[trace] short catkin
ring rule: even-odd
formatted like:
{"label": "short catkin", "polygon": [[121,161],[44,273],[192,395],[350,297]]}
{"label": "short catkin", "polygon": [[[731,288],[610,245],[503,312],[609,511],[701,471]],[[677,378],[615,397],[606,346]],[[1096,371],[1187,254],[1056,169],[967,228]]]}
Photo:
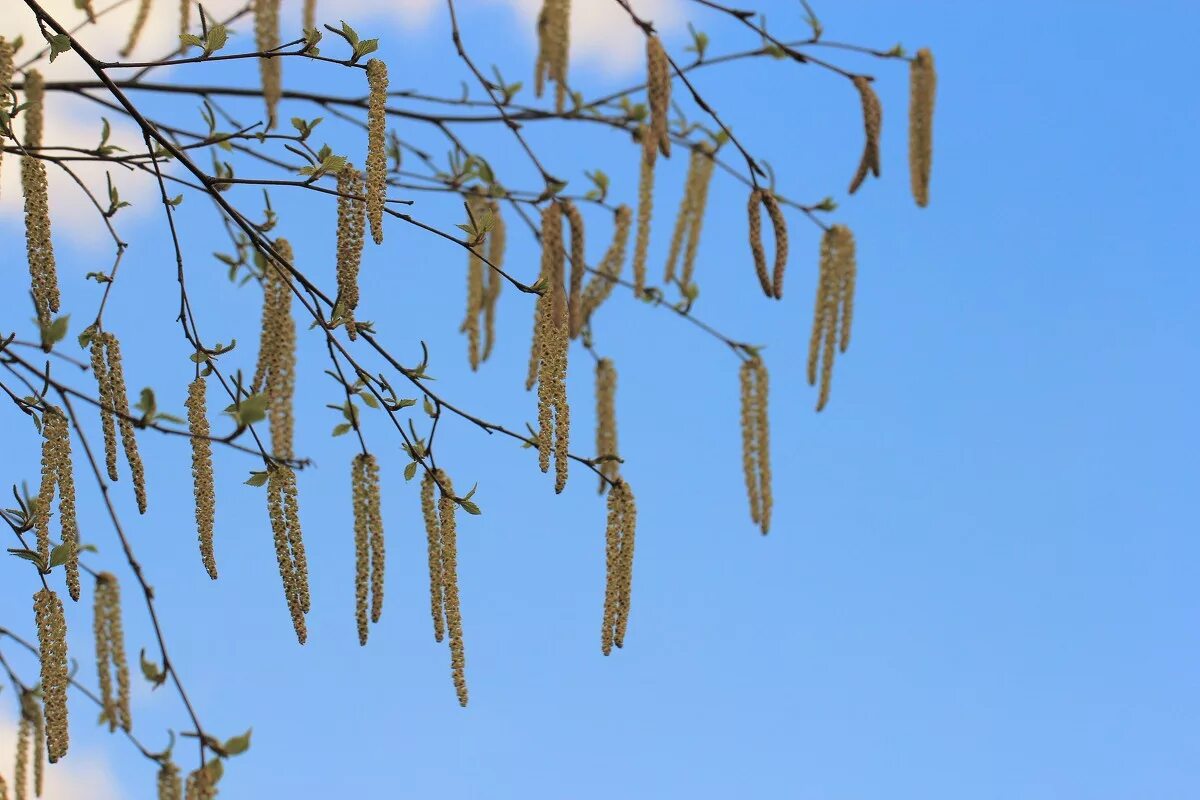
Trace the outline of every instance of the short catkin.
{"label": "short catkin", "polygon": [[[257,50],[264,53],[276,50],[280,45],[279,22],[280,0],[253,0],[254,24]],[[267,113],[267,129],[273,128],[276,120],[276,109],[282,93],[282,59],[277,57],[260,57],[258,61],[264,101]]]}
{"label": "short catkin", "polygon": [[878,178],[880,174],[880,154],[879,150],[882,115],[882,107],[869,79],[861,75],[854,75],[852,81],[860,95],[865,135],[864,149],[857,169],[849,188],[851,194],[856,192],[869,172]]}
{"label": "short catkin", "polygon": [[602,629],[601,648],[605,656],[609,654],[613,645],[622,648],[627,627],[631,594],[636,522],[636,507],[632,492],[626,480],[619,480],[609,491],[607,506],[606,539],[606,583]]}
{"label": "short catkin", "polygon": [[316,28],[316,0],[304,0],[303,13],[303,28],[308,31]]}
{"label": "short catkin", "polygon": [[120,344],[115,334],[107,331],[104,335],[107,374],[109,385],[109,396],[113,404],[113,409],[117,416],[125,456],[131,472],[136,502],[140,513],[145,514],[147,505],[144,469],[137,444],[134,425],[130,416],[127,388],[124,375]]}
{"label": "short catkin", "polygon": [[218,577],[214,548],[215,490],[212,462],[212,445],[206,409],[206,382],[203,376],[197,375],[189,385],[187,398],[185,402],[192,454],[192,471],[197,532],[202,562],[209,577],[214,580]]}
{"label": "short catkin", "polygon": [[162,761],[156,777],[157,800],[183,800],[182,787],[182,782],[178,766],[171,760]]}
{"label": "short catkin", "polygon": [[386,196],[386,178],[387,166],[385,141],[387,92],[388,88],[388,71],[385,62],[376,58],[367,62],[366,69],[369,89],[367,126],[368,133],[366,167],[366,211],[373,241],[378,245],[383,243],[383,215]]}
{"label": "short catkin", "polygon": [[66,754],[68,747],[68,730],[66,689],[69,682],[65,619],[61,601],[51,589],[43,588],[34,594],[34,607],[41,664],[41,680],[48,761],[55,763]]}
{"label": "short catkin", "polygon": [[762,239],[761,207],[764,202],[765,191],[756,187],[751,190],[747,203],[749,243],[754,263],[756,275],[764,294],[768,297],[774,297],[774,289],[771,275],[767,271],[765,251]]}
{"label": "short catkin", "polygon": [[140,38],[150,13],[152,5],[152,0],[140,0],[126,43],[120,52],[121,58],[128,58],[136,47]]}
{"label": "short catkin", "polygon": [[937,76],[932,52],[927,47],[918,51],[910,66],[909,152],[910,177],[913,196],[917,206],[924,207],[928,206],[932,155],[932,120],[934,111]]}
{"label": "short catkin", "polygon": [[782,299],[784,276],[788,258],[788,236],[786,222],[774,193],[767,189],[762,196],[762,201],[772,223],[775,242],[775,257],[773,274],[772,289],[773,296],[777,299]]}
{"label": "short catkin", "polygon": [[23,144],[29,148],[39,148],[43,145],[45,93],[44,78],[39,70],[30,70],[26,73],[24,86],[25,94],[24,102],[27,106],[22,112],[25,121],[24,138]]}
{"label": "short catkin", "polygon": [[344,321],[347,333],[353,341],[357,335],[354,315],[359,302],[359,275],[364,244],[366,217],[366,207],[363,201],[365,186],[362,173],[351,164],[347,164],[338,174],[337,229],[337,261],[336,268],[339,310]]}

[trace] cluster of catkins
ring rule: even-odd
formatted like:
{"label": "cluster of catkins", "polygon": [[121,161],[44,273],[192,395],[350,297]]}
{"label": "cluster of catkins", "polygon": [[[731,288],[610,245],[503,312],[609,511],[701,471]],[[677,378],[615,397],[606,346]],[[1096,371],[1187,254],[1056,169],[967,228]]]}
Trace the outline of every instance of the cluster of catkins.
{"label": "cluster of catkins", "polygon": [[38,554],[43,564],[49,565],[51,556],[50,527],[51,505],[57,492],[62,546],[68,548],[69,556],[64,565],[69,593],[73,600],[78,600],[80,594],[78,558],[77,553],[79,542],[69,427],[65,414],[57,407],[48,405],[42,417],[43,441],[41,459],[41,481],[34,516]]}
{"label": "cluster of catkins", "polygon": [[356,620],[360,645],[366,645],[368,637],[368,614],[371,622],[377,623],[381,617],[384,594],[385,547],[380,500],[379,469],[375,456],[368,454],[358,454],[352,462],[352,491],[354,518]]}
{"label": "cluster of catkins", "polygon": [[[420,496],[427,537],[431,606],[435,639],[439,642],[449,633],[452,678],[460,705],[465,707],[468,702],[468,693],[465,677],[465,654],[463,641],[457,573],[456,519],[455,514],[457,505],[452,484],[448,475],[440,469],[427,472],[422,482]],[[439,493],[435,506],[435,490]]]}
{"label": "cluster of catkins", "polygon": [[116,433],[119,427],[123,449],[132,477],[136,502],[140,513],[146,513],[147,504],[144,469],[137,445],[134,422],[130,412],[119,339],[113,333],[91,328],[88,333],[92,370],[97,380],[107,473],[110,480],[118,481]]}
{"label": "cluster of catkins", "polygon": [[[128,666],[125,651],[120,602],[120,589],[116,576],[106,571],[97,575],[94,593],[94,631],[96,658],[102,707],[101,720],[109,725],[110,732],[120,728],[128,733],[132,728],[130,708],[130,683]],[[114,673],[116,681],[116,693],[113,686]]]}
{"label": "cluster of catkins", "polygon": [[610,489],[608,497],[608,512],[606,528],[606,586],[604,599],[601,650],[606,656],[614,644],[619,648],[623,646],[629,616],[636,524],[636,504],[631,490],[627,482],[619,480]]}
{"label": "cluster of catkins", "polygon": [[468,335],[468,360],[472,370],[477,370],[480,363],[488,359],[494,347],[496,307],[502,284],[500,271],[503,267],[506,244],[506,229],[497,203],[492,198],[485,198],[476,192],[468,193],[466,201],[470,219],[476,227],[490,227],[483,234],[483,240],[469,247],[466,315],[460,330]]}
{"label": "cluster of catkins", "polygon": [[66,634],[66,627],[62,604],[57,594],[48,588],[43,588],[34,594],[34,607],[41,665],[41,688],[48,760],[53,764],[66,754],[68,747],[68,725],[66,692],[69,680]]}

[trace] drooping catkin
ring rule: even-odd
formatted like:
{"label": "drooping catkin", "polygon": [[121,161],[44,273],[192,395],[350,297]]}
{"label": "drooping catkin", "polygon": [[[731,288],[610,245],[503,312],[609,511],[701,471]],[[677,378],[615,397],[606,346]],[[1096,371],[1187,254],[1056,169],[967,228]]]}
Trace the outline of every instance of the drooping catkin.
{"label": "drooping catkin", "polygon": [[445,625],[441,555],[441,528],[435,503],[436,481],[433,472],[426,471],[422,481],[420,494],[422,513],[427,534],[428,560],[430,583],[431,614],[433,620],[435,640],[440,642],[444,639]]}
{"label": "drooping catkin", "polygon": [[498,203],[489,199],[486,208],[491,213],[494,224],[488,240],[488,259],[495,268],[486,270],[484,296],[484,342],[481,360],[485,361],[489,358],[494,346],[496,335],[495,323],[497,302],[504,281],[498,271],[503,268],[506,245],[506,229]]}
{"label": "drooping catkin", "polygon": [[754,262],[755,270],[762,289],[768,297],[773,297],[772,279],[767,270],[764,246],[762,240],[761,210],[763,190],[754,187],[750,193],[747,204],[748,218],[749,242]]}
{"label": "drooping catkin", "polygon": [[[484,301],[484,263],[478,251],[483,248],[483,242],[468,248],[467,291],[466,313],[460,331],[466,333],[468,338],[468,361],[472,370],[477,370],[481,359],[480,342],[480,317],[483,313]],[[466,200],[469,216],[469,223],[472,219],[479,225],[485,208],[485,203],[477,194],[471,193]]]}
{"label": "drooping catkin", "polygon": [[933,55],[929,48],[921,48],[910,65],[909,153],[911,186],[914,199],[918,206],[927,207],[932,157],[932,119],[934,110],[937,78]]}
{"label": "drooping catkin", "polygon": [[304,0],[303,13],[303,28],[307,30],[316,28],[316,0]]}
{"label": "drooping catkin", "polygon": [[14,800],[26,800],[28,783],[28,772],[33,729],[32,721],[24,712],[19,719],[16,748],[14,771]]}
{"label": "drooping catkin", "polygon": [[29,148],[39,148],[43,145],[44,122],[44,105],[45,97],[44,78],[39,70],[30,70],[26,72],[24,86],[26,107],[22,112],[25,121],[24,138],[24,145]]}
{"label": "drooping catkin", "polygon": [[[102,706],[101,721],[107,721],[110,731],[114,731],[119,727],[127,732],[131,730],[130,695],[129,673],[125,650],[120,603],[120,590],[116,576],[106,571],[97,575],[94,599],[94,630],[97,666]],[[113,692],[113,676],[115,672],[117,689]]]}
{"label": "drooping catkin", "polygon": [[756,390],[756,376],[752,359],[744,360],[739,369],[743,470],[751,519],[756,524],[760,523],[762,515],[761,493],[759,489],[757,419],[757,410],[758,394]]}
{"label": "drooping catkin", "polygon": [[597,465],[601,473],[599,491],[603,493],[609,481],[616,480],[619,473],[619,462],[614,458],[618,455],[615,407],[615,397],[617,378],[615,367],[611,359],[604,358],[597,360],[595,381],[596,403],[596,458],[613,457],[602,461]]}
{"label": "drooping catkin", "polygon": [[672,283],[676,278],[676,267],[681,251],[684,255],[679,285],[686,287],[691,283],[707,199],[708,189],[713,170],[712,147],[702,144],[692,149],[683,193],[672,237],[664,275],[664,283]]}
{"label": "drooping catkin", "polygon": [[773,275],[773,296],[777,299],[782,299],[784,277],[788,256],[788,235],[785,220],[777,200],[771,190],[763,191],[762,200],[772,224],[775,242],[775,257]]}
{"label": "drooping catkin", "polygon": [[44,163],[39,159],[26,155],[21,157],[21,173],[24,202],[27,259],[30,273],[31,291],[35,304],[38,324],[44,330],[52,323],[52,314],[59,310],[60,300],[55,255],[53,247],[48,199],[48,181]]}
{"label": "drooping catkin", "polygon": [[54,407],[53,414],[55,425],[54,435],[58,441],[55,469],[59,501],[59,520],[61,528],[60,542],[63,546],[69,548],[70,555],[64,563],[65,577],[70,597],[76,601],[80,598],[80,589],[78,554],[79,541],[69,427],[67,419],[60,409]]}
{"label": "drooping catkin", "polygon": [[584,289],[582,304],[582,316],[585,324],[589,321],[592,314],[611,294],[622,271],[632,220],[632,210],[628,205],[622,204],[614,212],[614,229],[613,238],[607,251],[596,271]]}
{"label": "drooping catkin", "polygon": [[561,208],[570,225],[570,256],[571,264],[568,293],[568,321],[570,338],[576,338],[582,325],[582,298],[583,278],[587,268],[586,262],[584,224],[582,215],[571,200],[562,200]]}
{"label": "drooping catkin", "polygon": [[[12,46],[4,37],[0,36],[0,108],[8,109],[11,98],[11,81],[14,69]],[[2,167],[3,159],[3,148],[0,148],[0,167]]]}
{"label": "drooping catkin", "polygon": [[149,16],[152,4],[152,0],[140,0],[136,14],[125,45],[120,52],[121,58],[128,58],[136,47]]}
{"label": "drooping catkin", "polygon": [[543,93],[545,80],[549,79],[556,83],[556,112],[562,113],[565,106],[569,52],[569,30],[570,0],[543,0],[543,6],[538,18],[538,31],[539,49],[535,70],[535,94],[540,98]]}
{"label": "drooping catkin", "polygon": [[542,472],[548,472],[553,441],[553,357],[556,340],[556,298],[562,291],[562,279],[564,255],[562,236],[562,216],[553,203],[549,203],[543,211],[541,230],[542,248],[541,279],[543,290],[537,302],[536,319],[537,329],[534,337],[533,376],[538,385],[538,416],[539,428],[538,443],[539,465]]}
{"label": "drooping catkin", "polygon": [[[253,4],[256,47],[261,54],[276,50],[280,46],[279,21],[280,0],[254,0]],[[276,119],[276,110],[282,91],[282,59],[275,57],[260,57],[258,61],[264,101],[266,105],[267,117],[266,129],[274,128]]]}
{"label": "drooping catkin", "polygon": [[116,426],[115,405],[105,357],[105,335],[94,331],[89,343],[91,368],[97,381],[107,474],[110,480],[115,481],[119,479],[117,467]]}
{"label": "drooping catkin", "polygon": [[66,691],[69,680],[65,623],[62,604],[57,595],[51,589],[43,588],[34,594],[34,608],[39,644],[39,652],[41,663],[41,679],[48,759],[51,763],[55,763],[66,754],[68,747],[68,735]]}
{"label": "drooping catkin", "polygon": [[373,241],[380,245],[383,240],[383,215],[386,196],[386,173],[387,169],[385,141],[386,115],[386,104],[388,85],[388,73],[386,63],[376,58],[369,61],[366,68],[369,88],[368,107],[368,134],[366,168],[366,209]]}
{"label": "drooping catkin", "polygon": [[622,647],[627,627],[631,594],[636,522],[636,507],[632,492],[627,482],[620,480],[609,491],[607,506],[606,539],[606,584],[601,643],[603,654],[610,654],[612,646]]}
{"label": "drooping catkin", "polygon": [[307,612],[308,578],[299,523],[294,472],[288,467],[281,464],[268,467],[267,490],[268,511],[270,517],[278,564],[283,585],[285,597],[299,643],[304,645],[307,635],[304,616]]}
{"label": "drooping catkin", "polygon": [[650,126],[655,145],[665,158],[670,156],[669,120],[668,116],[670,105],[671,81],[669,62],[661,41],[657,35],[648,35],[646,39],[647,87],[651,119]]}
{"label": "drooping catkin", "polygon": [[33,748],[32,759],[34,779],[34,791],[35,797],[40,797],[43,792],[44,777],[46,756],[46,740],[45,717],[34,701],[29,710],[32,721],[33,735]]}
{"label": "drooping catkin", "polygon": [[147,503],[144,470],[138,449],[135,433],[135,427],[130,418],[127,389],[124,375],[120,344],[115,334],[108,332],[103,334],[105,345],[106,364],[110,398],[117,416],[124,451],[132,476],[136,501],[140,513],[146,513]]}
{"label": "drooping catkin", "polygon": [[821,411],[828,401],[837,341],[840,335],[843,353],[848,345],[853,309],[853,295],[857,271],[853,233],[843,225],[834,225],[822,236],[819,278],[814,310],[814,321],[810,342],[807,373],[809,384],[816,385],[818,364],[820,364],[820,386],[816,410]]}
{"label": "drooping catkin", "polygon": [[265,262],[262,279],[263,293],[263,306],[259,355],[252,387],[252,392],[264,392],[268,395],[267,410],[273,454],[279,458],[291,458],[293,454],[293,436],[294,428],[293,403],[295,388],[296,354],[296,326],[291,313],[292,293],[290,281],[286,274],[287,268],[294,260],[294,254],[288,240],[282,238],[275,240],[274,249],[280,260],[273,264],[271,258]]}
{"label": "drooping catkin", "polygon": [[200,552],[204,566],[210,578],[214,580],[218,577],[214,549],[215,491],[212,463],[212,446],[206,408],[206,383],[203,376],[197,375],[189,385],[187,398],[185,402],[191,443],[195,514]]}
{"label": "drooping catkin", "polygon": [[60,439],[54,433],[55,422],[54,416],[48,409],[43,419],[42,429],[43,439],[41,457],[41,475],[37,503],[34,512],[34,522],[37,552],[43,564],[48,564],[50,556],[50,529],[51,507],[57,488],[57,464],[59,456]]}
{"label": "drooping catkin", "polygon": [[183,41],[182,37],[190,32],[191,0],[180,0],[179,5],[179,34],[181,38],[178,51],[181,55],[188,49],[189,45]]}
{"label": "drooping catkin", "polygon": [[465,656],[461,620],[460,602],[457,575],[456,525],[455,515],[457,504],[454,498],[453,487],[449,476],[439,470],[440,494],[438,502],[438,510],[441,546],[441,566],[442,588],[446,625],[450,643],[452,677],[460,705],[464,707],[468,704],[468,692],[465,677]]}
{"label": "drooping catkin", "polygon": [[769,378],[765,364],[758,354],[752,360],[755,377],[755,386],[756,396],[755,411],[757,476],[760,496],[760,530],[764,536],[769,532],[773,502],[771,464],[770,460],[769,423],[768,407],[769,403]]}
{"label": "drooping catkin", "polygon": [[654,171],[657,152],[655,139],[651,129],[644,125],[639,128],[639,135],[642,146],[640,169],[637,220],[637,227],[633,260],[634,289],[635,297],[641,299],[645,286],[646,264],[650,235],[650,228],[653,209]]}
{"label": "drooping catkin", "polygon": [[218,790],[214,780],[214,775],[211,769],[206,765],[189,773],[185,782],[185,800],[214,800],[218,794]]}
{"label": "drooping catkin", "polygon": [[877,178],[880,174],[880,159],[879,146],[882,115],[882,107],[869,79],[861,75],[855,75],[852,80],[860,95],[865,133],[865,143],[860,162],[849,188],[851,194],[855,193],[869,172]]}
{"label": "drooping catkin", "polygon": [[[372,622],[378,622],[382,611],[384,574],[384,549],[377,461],[371,454],[358,454],[352,464],[352,487],[354,516],[356,621],[360,645],[365,645],[368,637],[368,616]],[[370,597],[370,608],[368,612],[368,593]]]}
{"label": "drooping catkin", "polygon": [[157,800],[182,800],[182,782],[178,766],[173,761],[167,760],[161,764],[156,776]]}
{"label": "drooping catkin", "polygon": [[365,186],[362,173],[348,163],[338,174],[337,229],[337,270],[338,298],[347,333],[352,340],[357,336],[354,314],[359,302],[359,291],[358,278],[364,245],[366,217],[366,206],[360,198],[364,196]]}

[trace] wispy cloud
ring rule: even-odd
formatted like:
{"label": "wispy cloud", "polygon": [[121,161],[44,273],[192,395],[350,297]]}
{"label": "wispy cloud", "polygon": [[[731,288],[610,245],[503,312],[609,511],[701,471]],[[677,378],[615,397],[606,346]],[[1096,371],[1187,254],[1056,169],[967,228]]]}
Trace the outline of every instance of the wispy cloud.
{"label": "wispy cloud", "polygon": [[[123,796],[119,789],[111,769],[100,753],[93,751],[77,751],[73,749],[65,758],[53,765],[45,765],[44,790],[40,800],[117,800]],[[6,713],[0,716],[0,764],[11,765],[15,763],[17,720]],[[6,771],[10,784],[10,794],[16,790],[11,784],[12,776]],[[32,784],[32,765],[28,774]],[[32,786],[26,796],[33,797]]]}

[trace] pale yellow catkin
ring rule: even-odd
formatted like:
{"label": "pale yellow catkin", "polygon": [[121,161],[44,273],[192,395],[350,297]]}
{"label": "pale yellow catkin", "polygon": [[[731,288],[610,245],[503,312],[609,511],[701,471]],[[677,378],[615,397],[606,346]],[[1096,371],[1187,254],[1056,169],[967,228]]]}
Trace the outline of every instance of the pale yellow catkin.
{"label": "pale yellow catkin", "polygon": [[89,344],[91,368],[97,381],[106,465],[109,479],[116,482],[119,478],[117,466],[116,427],[115,404],[105,356],[105,335],[93,329]]}
{"label": "pale yellow catkin", "polygon": [[[261,54],[275,50],[280,46],[279,23],[280,0],[253,0],[254,22],[257,49]],[[276,120],[276,109],[282,93],[282,59],[275,57],[260,57],[258,61],[264,101],[266,106],[267,116],[266,129],[274,128]]]}
{"label": "pale yellow catkin", "polygon": [[388,85],[388,72],[386,64],[378,58],[369,60],[366,67],[369,88],[367,125],[368,133],[366,167],[366,210],[373,241],[377,244],[383,243],[383,215],[386,196],[386,173],[387,167],[385,141],[386,115],[386,104]]}
{"label": "pale yellow catkin", "polygon": [[657,35],[647,35],[646,40],[647,87],[651,118],[650,125],[653,141],[663,156],[670,157],[669,117],[671,81],[669,62],[661,41]]}
{"label": "pale yellow catkin", "polygon": [[182,782],[178,766],[172,761],[168,760],[163,762],[156,775],[157,800],[182,800]]}
{"label": "pale yellow catkin", "polygon": [[840,323],[839,352],[845,352],[848,348],[851,335],[857,272],[855,239],[849,228],[840,225],[834,227],[838,243],[837,252],[838,256],[837,267],[839,278],[839,301]]}
{"label": "pale yellow catkin", "polygon": [[570,338],[577,338],[582,324],[582,298],[583,278],[587,268],[586,262],[584,222],[582,215],[574,203],[569,200],[563,200],[561,204],[562,211],[570,225],[570,257],[571,265],[568,292],[568,321]]}
{"label": "pale yellow catkin", "polygon": [[435,641],[440,642],[444,639],[445,625],[445,617],[443,596],[441,526],[438,518],[435,498],[436,480],[433,472],[426,471],[421,484],[420,496],[422,513],[427,536],[428,560],[430,587],[431,612],[434,628]]}
{"label": "pale yellow catkin", "polygon": [[303,29],[308,30],[316,29],[316,0],[304,0],[303,13]]}
{"label": "pale yellow catkin", "polygon": [[506,229],[498,203],[489,199],[487,206],[492,215],[494,226],[489,235],[488,244],[488,259],[494,268],[486,271],[486,283],[484,293],[484,344],[481,359],[486,362],[492,352],[496,337],[496,310],[498,298],[503,284],[503,279],[498,270],[503,268],[506,245]]}
{"label": "pale yellow catkin", "polygon": [[764,294],[768,297],[774,297],[774,292],[771,275],[767,271],[765,251],[762,240],[761,208],[763,204],[764,190],[757,188],[753,188],[750,193],[747,204],[749,245],[751,250],[757,277]]}
{"label": "pale yellow catkin", "polygon": [[617,378],[615,367],[611,359],[602,358],[597,361],[595,380],[596,406],[596,454],[597,458],[610,456],[614,458],[602,461],[597,465],[600,472],[599,492],[603,493],[609,482],[616,480],[619,473],[619,463],[615,457],[618,456],[615,405]]}
{"label": "pale yellow catkin", "polygon": [[280,259],[276,262],[268,261],[264,269],[262,282],[264,295],[259,357],[252,389],[257,392],[266,392],[268,399],[267,408],[273,454],[278,458],[291,458],[293,454],[295,373],[296,369],[296,326],[291,313],[292,294],[291,285],[286,273],[289,265],[294,261],[294,254],[288,240],[281,238],[274,243],[274,249]]}
{"label": "pale yellow catkin", "polygon": [[189,773],[185,782],[185,800],[212,800],[217,796],[218,791],[213,779],[213,774],[207,765]]}
{"label": "pale yellow catkin", "polygon": [[214,548],[215,490],[212,462],[212,446],[206,408],[206,383],[203,376],[197,375],[189,385],[187,398],[185,402],[191,444],[195,515],[200,552],[205,569],[210,578],[214,580],[218,577]]}
{"label": "pale yellow catkin", "polygon": [[788,249],[789,245],[786,221],[777,200],[772,192],[768,190],[763,192],[762,201],[772,223],[775,242],[775,256],[772,287],[772,294],[777,299],[782,299],[784,276],[788,258]]}
{"label": "pale yellow catkin", "polygon": [[[481,360],[480,341],[480,317],[483,313],[484,301],[484,264],[479,252],[483,246],[482,242],[468,249],[467,292],[466,312],[460,332],[466,332],[468,339],[468,362],[473,371],[477,370]],[[480,222],[486,205],[476,193],[467,196],[466,202],[470,213],[468,223],[473,219],[476,223]]]}
{"label": "pale yellow catkin", "polygon": [[[807,375],[810,385],[816,384],[818,361],[820,365],[820,385],[816,410],[821,411],[828,401],[836,349],[844,351],[849,342],[856,270],[854,241],[852,233],[845,226],[835,225],[826,231],[822,237],[819,281],[814,308],[814,320],[810,343]],[[842,348],[837,347],[840,332]]]}
{"label": "pale yellow catkin", "polygon": [[[358,454],[352,464],[352,484],[354,519],[356,621],[360,644],[365,646],[368,636],[368,620],[378,622],[382,611],[384,574],[384,547],[377,462],[371,454]],[[368,593],[370,597],[370,607],[368,611]]]}
{"label": "pale yellow catkin", "polygon": [[537,330],[534,337],[535,357],[535,373],[538,386],[538,420],[539,424],[538,445],[539,467],[543,473],[549,471],[551,450],[553,442],[554,383],[553,379],[557,321],[557,298],[563,292],[562,279],[564,254],[562,236],[562,217],[554,203],[549,203],[543,211],[541,228],[542,250],[541,279],[543,290],[537,302]]}
{"label": "pale yellow catkin", "polygon": [[544,0],[537,22],[539,49],[535,70],[535,95],[540,98],[543,94],[545,81],[549,79],[556,83],[556,112],[562,113],[565,106],[569,52],[569,32],[570,0]]}
{"label": "pale yellow catkin", "polygon": [[24,86],[26,107],[22,112],[25,121],[24,138],[24,145],[28,148],[39,148],[43,145],[44,122],[44,104],[45,98],[44,79],[39,70],[30,70],[26,72]]}
{"label": "pale yellow catkin", "polygon": [[278,564],[284,590],[285,597],[299,643],[303,645],[308,637],[305,622],[307,588],[307,568],[303,560],[302,542],[295,495],[295,477],[291,469],[281,465],[275,465],[268,468],[267,488],[267,501]]}
{"label": "pale yellow catkin", "polygon": [[[114,731],[119,727],[127,732],[132,729],[130,705],[130,681],[124,641],[120,602],[120,590],[116,576],[104,571],[96,578],[94,610],[94,630],[96,649],[96,658],[103,709],[101,716],[102,721],[107,721],[110,731]],[[113,693],[113,677],[115,673],[117,690]]]}
{"label": "pale yellow catkin", "polygon": [[34,779],[34,791],[35,797],[40,797],[43,792],[46,752],[46,738],[45,719],[41,709],[37,707],[35,703],[31,703],[30,711],[33,728],[33,748],[32,759]]}
{"label": "pale yellow catkin", "polygon": [[371,623],[378,623],[381,617],[384,599],[386,550],[381,508],[381,495],[378,464],[374,456],[368,455],[366,459],[366,472],[368,487],[368,504],[367,511],[371,557]]}
{"label": "pale yellow catkin", "polygon": [[927,207],[929,199],[929,186],[932,158],[932,121],[934,110],[937,78],[933,55],[929,48],[921,48],[910,65],[909,153],[910,177],[913,197],[918,206]]}
{"label": "pale yellow catkin", "polygon": [[882,107],[869,79],[861,75],[855,75],[852,80],[860,95],[865,135],[864,149],[857,169],[849,188],[849,193],[855,193],[869,172],[877,178],[880,174],[880,156],[879,149],[882,114]]}
{"label": "pale yellow catkin", "polygon": [[[606,594],[611,603],[612,611],[606,613],[606,618],[612,616],[611,643],[621,649],[623,645],[628,623],[631,595],[636,523],[636,506],[632,492],[627,482],[621,479],[610,491],[609,510],[609,536],[615,539],[615,552],[611,564],[611,598]],[[602,649],[606,642],[602,639]],[[606,655],[610,650],[604,649]]]}
{"label": "pale yellow catkin", "polygon": [[621,204],[614,213],[614,227],[613,238],[608,249],[599,266],[583,291],[582,314],[585,325],[589,322],[593,313],[611,294],[622,272],[633,215],[629,205]]}
{"label": "pale yellow catkin", "polygon": [[756,524],[760,523],[762,516],[762,503],[759,487],[757,420],[757,408],[758,396],[755,383],[756,375],[752,359],[744,360],[739,369],[743,473],[746,487],[751,519]]}
{"label": "pale yellow catkin", "polygon": [[34,594],[34,608],[39,644],[39,652],[41,663],[41,681],[46,734],[47,754],[50,762],[55,763],[66,754],[69,745],[66,690],[69,680],[65,621],[61,602],[56,594],[47,587]]}
{"label": "pale yellow catkin", "polygon": [[641,298],[645,289],[646,265],[650,235],[650,228],[653,209],[654,171],[657,152],[654,136],[650,128],[644,125],[639,128],[639,135],[642,146],[638,196],[637,225],[633,262],[634,288],[635,297]]}
{"label": "pale yellow catkin", "polygon": [[697,253],[704,212],[706,207],[708,190],[714,164],[711,147],[701,144],[692,149],[683,193],[670,245],[664,276],[664,283],[670,283],[676,280],[676,267],[680,254],[684,256],[679,282],[682,288],[690,285]]}
{"label": "pale yellow catkin", "polygon": [[48,194],[48,184],[45,166],[41,160],[25,154],[21,159],[21,178],[24,202],[27,260],[30,273],[31,288],[39,324],[44,331],[52,323],[52,315],[60,309],[60,299],[55,256],[52,239]]}
{"label": "pale yellow catkin", "polygon": [[605,589],[602,620],[601,649],[605,657],[611,653],[614,638],[619,591],[619,579],[617,566],[619,562],[620,551],[621,519],[616,486],[608,490],[605,538]]}
{"label": "pale yellow catkin", "polygon": [[107,374],[109,382],[109,392],[118,421],[125,456],[131,472],[136,502],[140,513],[145,514],[147,507],[147,503],[144,470],[137,444],[134,425],[130,417],[127,388],[124,376],[120,344],[114,333],[104,332]]}
{"label": "pale yellow catkin", "polygon": [[18,725],[14,770],[14,800],[26,800],[28,783],[28,773],[30,754],[30,747],[33,731],[32,721],[23,713],[19,720]]}
{"label": "pale yellow catkin", "polygon": [[152,0],[140,0],[133,23],[126,42],[120,53],[121,58],[128,58],[136,47],[149,16],[152,5]]}
{"label": "pale yellow catkin", "polygon": [[769,379],[765,363],[757,354],[753,359],[755,378],[756,404],[756,418],[755,422],[756,436],[757,476],[761,504],[759,524],[763,535],[769,533],[773,503],[772,478],[770,457],[768,408],[769,404]]}
{"label": "pale yellow catkin", "polygon": [[456,524],[455,515],[457,504],[454,498],[453,487],[449,477],[439,469],[438,475],[441,491],[438,503],[439,524],[441,539],[441,569],[443,597],[447,630],[450,644],[452,677],[459,703],[464,707],[468,704],[468,691],[465,678],[465,651],[463,639],[457,572]]}
{"label": "pale yellow catkin", "polygon": [[65,579],[69,594],[73,601],[78,601],[80,594],[80,587],[78,553],[79,541],[69,424],[61,409],[54,407],[52,415],[55,423],[54,437],[58,440],[55,467],[55,478],[58,488],[59,505],[60,539],[62,545],[69,548],[70,555],[64,563]]}
{"label": "pale yellow catkin", "polygon": [[59,456],[60,438],[55,434],[56,424],[55,415],[49,410],[43,415],[42,426],[42,440],[40,485],[33,517],[37,551],[42,563],[48,563],[50,556],[50,530],[51,508],[57,488],[57,467]]}
{"label": "pale yellow catkin", "polygon": [[[179,5],[179,32],[180,38],[190,32],[191,0],[180,0]],[[181,38],[178,51],[181,54],[185,53],[189,46]]]}
{"label": "pale yellow catkin", "polygon": [[359,302],[359,273],[364,245],[366,218],[366,206],[360,198],[364,196],[365,186],[362,173],[349,163],[338,173],[337,230],[337,277],[339,310],[346,321],[345,328],[352,341],[357,335],[354,315]]}
{"label": "pale yellow catkin", "polygon": [[[11,81],[14,69],[12,46],[4,37],[0,36],[0,108],[8,110],[11,99]],[[0,147],[0,167],[2,167],[4,150]]]}

